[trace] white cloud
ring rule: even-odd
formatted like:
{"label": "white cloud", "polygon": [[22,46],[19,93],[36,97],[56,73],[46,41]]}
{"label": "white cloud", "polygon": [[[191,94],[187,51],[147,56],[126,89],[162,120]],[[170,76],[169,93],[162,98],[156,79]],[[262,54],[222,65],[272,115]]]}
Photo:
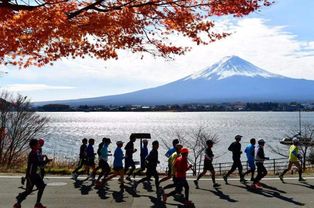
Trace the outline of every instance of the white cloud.
{"label": "white cloud", "polygon": [[74,89],[74,87],[68,86],[52,86],[44,84],[13,84],[11,85],[7,85],[5,88],[10,91],[20,92],[33,91],[50,90],[63,90]]}
{"label": "white cloud", "polygon": [[[109,60],[105,61],[88,58],[84,59],[64,59],[54,64],[54,66],[49,66],[42,68],[33,68],[24,70],[10,69],[5,69],[10,73],[1,79],[8,80],[6,86],[11,86],[11,89],[17,88],[27,91],[26,89],[37,90],[47,89],[52,90],[69,89],[68,84],[69,83],[78,90],[87,89],[83,92],[80,91],[80,97],[84,97],[99,96],[119,93],[161,85],[181,78],[211,65],[226,56],[233,55],[237,55],[268,71],[285,76],[297,78],[304,78],[314,80],[314,38],[310,41],[300,41],[296,35],[286,32],[286,26],[269,26],[267,20],[259,18],[244,18],[237,21],[230,21],[226,20],[216,23],[233,34],[228,37],[206,46],[197,46],[185,38],[179,37],[174,37],[174,42],[181,44],[185,43],[193,46],[192,51],[183,56],[177,56],[174,61],[171,61],[160,58],[155,58],[146,54],[142,60],[140,54],[134,54],[127,51],[121,52],[118,60]],[[29,83],[28,89],[26,86],[18,88],[18,83],[25,83]],[[31,84],[33,83],[45,83],[46,85]],[[50,99],[57,99],[56,96]],[[70,94],[64,95],[63,96],[70,96]],[[54,87],[55,84],[60,87]]]}

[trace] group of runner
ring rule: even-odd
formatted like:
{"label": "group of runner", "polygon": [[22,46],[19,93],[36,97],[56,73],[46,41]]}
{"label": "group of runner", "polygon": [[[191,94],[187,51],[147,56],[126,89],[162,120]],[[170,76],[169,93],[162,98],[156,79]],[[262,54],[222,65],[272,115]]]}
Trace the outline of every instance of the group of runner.
{"label": "group of runner", "polygon": [[[113,154],[109,151],[109,146],[112,141],[108,138],[104,138],[98,147],[97,153],[94,152],[94,148],[95,140],[83,138],[81,148],[80,146],[79,162],[77,167],[72,173],[72,178],[76,181],[78,176],[84,172],[88,174],[88,178],[95,180],[95,186],[99,188],[103,186],[107,181],[119,175],[120,186],[124,187],[124,177],[126,173],[126,180],[131,181],[131,177],[141,173],[146,169],[146,176],[138,181],[133,180],[133,188],[135,192],[139,184],[146,182],[150,183],[151,177],[154,177],[155,181],[156,192],[158,196],[162,196],[162,200],[166,202],[168,197],[180,194],[181,196],[184,187],[184,205],[190,205],[193,203],[189,199],[189,185],[186,179],[186,172],[193,167],[188,161],[188,157],[189,149],[180,144],[178,139],[172,140],[172,147],[167,151],[165,155],[168,159],[168,175],[160,180],[157,168],[159,163],[158,154],[159,142],[156,140],[152,142],[152,148],[150,152],[148,150],[148,141],[144,139],[140,155],[141,161],[141,167],[135,172],[135,163],[133,159],[133,154],[138,151],[134,146],[135,138],[130,137],[130,141],[124,146],[125,154],[122,149],[124,142],[120,141],[116,141],[116,148]],[[233,164],[231,168],[223,177],[226,184],[228,184],[228,177],[238,168],[241,183],[246,183],[245,175],[251,173],[252,188],[257,189],[262,188],[260,181],[267,175],[267,171],[264,165],[264,161],[270,159],[264,155],[264,148],[265,142],[263,139],[259,139],[256,146],[256,139],[252,138],[249,145],[245,149],[249,168],[247,172],[243,173],[241,158],[242,151],[240,142],[242,137],[241,135],[236,135],[235,140],[228,148],[232,153]],[[16,204],[12,208],[21,208],[21,202],[32,192],[34,184],[38,189],[37,201],[34,208],[46,208],[41,203],[41,198],[46,185],[43,181],[43,167],[50,160],[42,155],[40,141],[33,138],[29,143],[31,150],[28,159],[28,163],[26,177],[26,191],[18,195]],[[213,164],[214,155],[212,149],[214,142],[207,139],[206,144],[203,170],[194,181],[196,188],[199,188],[198,180],[205,175],[207,171],[210,171],[214,188],[221,186],[215,181],[215,172]],[[298,147],[299,143],[299,139],[293,139],[293,143],[289,149],[289,163],[287,168],[279,176],[280,180],[284,182],[283,177],[285,173],[291,169],[292,165],[297,166],[299,173],[299,181],[305,181],[302,177],[302,170],[299,161],[301,158]],[[112,171],[108,163],[108,156],[114,156]],[[162,187],[159,185],[163,182],[172,179],[172,183]],[[96,168],[95,155],[98,154],[99,162]],[[258,174],[254,177],[256,166]],[[167,193],[165,191],[172,188],[173,190]],[[97,179],[96,174],[101,170]]]}

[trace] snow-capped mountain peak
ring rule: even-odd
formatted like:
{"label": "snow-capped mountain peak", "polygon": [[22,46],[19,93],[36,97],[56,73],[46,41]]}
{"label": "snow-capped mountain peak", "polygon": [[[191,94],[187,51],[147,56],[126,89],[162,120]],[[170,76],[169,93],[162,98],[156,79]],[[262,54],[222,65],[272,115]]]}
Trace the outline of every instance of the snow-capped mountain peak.
{"label": "snow-capped mountain peak", "polygon": [[244,60],[237,56],[227,56],[218,62],[208,68],[205,69],[197,72],[185,78],[185,80],[192,79],[205,79],[209,80],[212,79],[219,80],[228,78],[233,76],[260,77],[268,78],[277,77],[277,78],[282,76],[271,73],[256,66]]}

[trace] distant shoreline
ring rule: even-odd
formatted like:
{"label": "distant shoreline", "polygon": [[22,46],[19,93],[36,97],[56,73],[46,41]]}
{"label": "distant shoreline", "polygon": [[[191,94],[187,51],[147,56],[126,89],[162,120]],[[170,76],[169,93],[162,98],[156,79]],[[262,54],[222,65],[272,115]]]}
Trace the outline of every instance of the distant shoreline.
{"label": "distant shoreline", "polygon": [[92,105],[86,105],[74,106],[63,104],[49,104],[41,106],[35,106],[31,109],[34,111],[41,112],[292,112],[301,111],[314,112],[314,103],[299,103],[295,102],[285,103],[265,102],[259,103],[252,103],[236,102],[237,103],[201,104],[180,104],[158,105]]}

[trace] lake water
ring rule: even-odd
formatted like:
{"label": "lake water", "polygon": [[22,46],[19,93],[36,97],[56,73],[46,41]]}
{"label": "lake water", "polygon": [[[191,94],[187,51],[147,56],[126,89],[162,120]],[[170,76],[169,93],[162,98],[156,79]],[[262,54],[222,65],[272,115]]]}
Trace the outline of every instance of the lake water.
{"label": "lake water", "polygon": [[[279,145],[278,140],[282,138],[287,134],[291,135],[293,131],[297,133],[299,126],[299,112],[87,112],[66,112],[48,113],[39,113],[50,118],[44,151],[50,155],[62,159],[73,159],[77,157],[82,138],[93,138],[96,140],[95,145],[95,150],[103,137],[109,137],[112,141],[111,148],[112,152],[116,148],[115,141],[120,140],[127,142],[131,133],[135,132],[140,133],[140,132],[151,133],[152,140],[164,140],[171,144],[172,139],[176,138],[178,132],[183,135],[187,135],[199,129],[200,126],[206,127],[209,132],[217,134],[220,141],[213,149],[214,154],[218,157],[214,161],[219,162],[231,161],[231,153],[226,150],[229,144],[234,141],[234,136],[237,134],[243,135],[242,141],[242,150],[249,142],[251,137],[262,138],[266,141],[265,154],[274,157],[279,157],[274,155],[267,149],[267,145]],[[314,112],[302,112],[302,123],[309,123],[314,124]],[[166,160],[163,156],[165,152],[165,147],[161,142],[159,150],[161,163]],[[139,141],[135,145],[139,150]],[[134,158],[139,158],[137,153]]]}

